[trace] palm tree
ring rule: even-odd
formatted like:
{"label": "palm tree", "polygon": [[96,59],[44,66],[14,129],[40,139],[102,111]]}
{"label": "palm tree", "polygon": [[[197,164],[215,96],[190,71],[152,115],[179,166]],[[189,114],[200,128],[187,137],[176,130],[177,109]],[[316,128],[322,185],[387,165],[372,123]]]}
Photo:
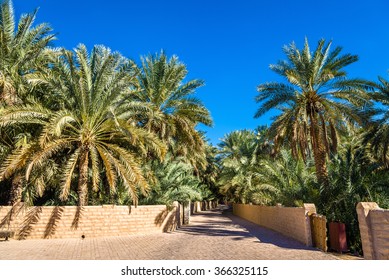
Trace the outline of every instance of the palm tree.
{"label": "palm tree", "polygon": [[55,38],[51,33],[52,29],[45,23],[33,27],[36,16],[37,10],[30,14],[22,15],[17,25],[15,25],[13,4],[11,0],[4,0],[0,6],[0,95],[0,99],[3,104],[10,105],[21,102],[31,90],[31,86],[28,83],[27,77],[29,73],[35,72],[44,67],[45,67],[50,53],[46,48]]}
{"label": "palm tree", "polygon": [[219,156],[220,172],[219,176],[220,192],[227,197],[227,199],[244,203],[249,202],[250,194],[255,191],[260,192],[258,188],[259,184],[259,180],[258,157],[256,153],[258,150],[259,145],[257,136],[253,131],[247,130],[242,130],[240,131],[234,131],[226,135],[219,144]]}
{"label": "palm tree", "polygon": [[310,163],[306,164],[300,159],[294,158],[289,150],[281,149],[279,153],[275,159],[261,159],[259,169],[260,177],[260,186],[263,188],[267,188],[273,190],[271,203],[280,203],[286,206],[301,206],[305,201],[316,202],[320,192],[315,187],[315,176]]}
{"label": "palm tree", "polygon": [[[22,15],[17,25],[15,24],[14,11],[12,1],[6,0],[1,2],[0,7],[0,107],[8,107],[17,104],[23,103],[26,99],[35,89],[28,83],[28,77],[31,73],[35,73],[46,67],[51,55],[51,51],[46,48],[55,38],[50,27],[45,23],[33,27],[37,11],[30,14]],[[15,129],[2,129],[0,132],[0,145],[3,149],[2,152],[6,153],[13,148],[14,143],[19,136],[21,130]],[[21,196],[23,185],[21,174],[15,174],[12,179],[12,184],[9,201],[10,206],[21,200]]]}
{"label": "palm tree", "polygon": [[359,228],[357,215],[355,208],[358,202],[365,201],[374,201],[384,208],[389,207],[389,196],[388,181],[389,175],[387,171],[382,169],[382,165],[371,156],[369,145],[363,143],[364,132],[362,128],[355,131],[350,130],[349,135],[345,136],[337,154],[331,161],[329,165],[329,175],[331,181],[328,202],[324,204],[320,202],[316,204],[321,211],[329,220],[340,221],[346,224],[347,232],[347,240],[351,250],[361,252],[362,246],[360,238]]}
{"label": "palm tree", "polygon": [[270,127],[270,132],[274,139],[276,146],[286,142],[290,146],[295,157],[300,156],[305,160],[313,153],[318,182],[326,189],[329,184],[327,166],[327,156],[336,152],[338,144],[338,135],[345,127],[347,122],[355,122],[364,125],[366,115],[361,113],[361,108],[370,106],[369,97],[366,93],[369,83],[360,79],[348,79],[344,68],[358,60],[358,56],[347,54],[340,55],[342,47],[337,47],[330,52],[331,42],[327,43],[323,40],[319,41],[316,49],[311,53],[307,38],[303,49],[299,50],[294,43],[283,48],[288,61],[281,61],[274,65],[270,65],[270,69],[285,78],[288,83],[278,82],[270,82],[259,85],[257,89],[259,93],[256,98],[257,103],[261,104],[255,115],[256,119],[273,108],[278,109],[282,111]]}
{"label": "palm tree", "polygon": [[196,130],[196,125],[200,124],[212,125],[212,121],[209,112],[199,99],[193,96],[197,88],[203,86],[204,82],[200,80],[191,80],[185,83],[184,80],[188,72],[185,65],[178,60],[178,57],[174,56],[169,59],[163,51],[162,53],[152,56],[142,57],[140,73],[138,77],[141,89],[135,99],[131,96],[123,115],[125,117],[138,118],[138,123],[150,132],[156,133],[169,147],[171,152],[176,156],[191,156],[186,158],[196,167],[200,162],[203,168],[206,164],[205,160],[204,143],[201,133]]}
{"label": "palm tree", "polygon": [[3,163],[0,169],[0,178],[5,179],[25,167],[25,177],[27,182],[34,171],[42,166],[50,159],[55,159],[62,168],[61,172],[60,199],[66,200],[72,187],[72,183],[77,177],[78,206],[87,205],[89,187],[96,191],[101,187],[101,173],[105,175],[111,194],[115,192],[116,185],[118,180],[126,187],[134,203],[137,203],[138,190],[145,194],[148,190],[148,186],[141,172],[139,156],[151,153],[161,159],[164,153],[164,146],[154,135],[124,120],[117,117],[116,111],[117,101],[127,94],[137,85],[135,66],[132,62],[102,46],[96,46],[89,55],[85,46],[81,45],[74,52],[62,50],[60,58],[51,66],[51,71],[43,75],[35,75],[32,80],[45,84],[58,99],[61,108],[54,110],[36,102],[7,109],[1,113],[0,126],[8,126],[16,124],[36,123],[42,127],[40,135],[35,142],[23,148],[15,150]]}
{"label": "palm tree", "polygon": [[154,179],[150,184],[152,186],[150,195],[143,201],[147,203],[154,203],[158,204],[163,203],[169,205],[171,205],[175,200],[185,205],[194,200],[200,201],[203,199],[201,185],[200,179],[193,175],[193,167],[189,164],[184,162],[184,158],[179,158],[173,159],[169,154],[163,162],[155,161],[150,162],[152,171],[153,169]]}
{"label": "palm tree", "polygon": [[214,146],[207,141],[205,145],[206,161],[206,168],[200,171],[198,175],[201,182],[208,191],[209,195],[203,197],[210,200],[215,199],[219,194],[219,189],[217,185],[217,179],[220,169],[217,160],[217,156],[218,150],[216,146]]}
{"label": "palm tree", "polygon": [[381,118],[378,119],[366,133],[365,139],[365,143],[370,142],[373,150],[374,154],[377,155],[387,168],[389,167],[389,81],[382,77],[378,77],[380,83],[376,85],[378,91],[373,93],[373,99],[381,104],[382,108],[378,109],[377,113]]}

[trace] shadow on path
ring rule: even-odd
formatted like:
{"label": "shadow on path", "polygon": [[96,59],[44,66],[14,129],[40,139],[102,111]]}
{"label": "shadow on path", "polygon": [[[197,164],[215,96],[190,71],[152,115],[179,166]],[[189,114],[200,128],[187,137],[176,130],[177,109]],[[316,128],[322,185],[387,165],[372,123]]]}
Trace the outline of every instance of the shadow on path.
{"label": "shadow on path", "polygon": [[181,227],[178,231],[186,234],[193,235],[216,236],[228,236],[235,240],[241,240],[255,237],[258,243],[268,243],[283,248],[304,250],[315,251],[319,251],[316,248],[308,247],[296,240],[275,231],[260,226],[236,216],[228,209],[217,209],[213,210],[210,210],[192,215],[191,220],[191,224],[186,226]]}

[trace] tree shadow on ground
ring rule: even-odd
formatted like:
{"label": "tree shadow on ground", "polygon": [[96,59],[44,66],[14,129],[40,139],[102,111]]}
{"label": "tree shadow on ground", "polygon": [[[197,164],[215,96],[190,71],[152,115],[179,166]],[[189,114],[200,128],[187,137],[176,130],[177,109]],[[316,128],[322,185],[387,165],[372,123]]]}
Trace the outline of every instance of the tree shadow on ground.
{"label": "tree shadow on ground", "polygon": [[236,216],[227,210],[222,211],[218,210],[208,210],[207,212],[199,213],[193,215],[206,215],[206,220],[196,222],[190,225],[181,227],[179,231],[187,234],[194,235],[217,236],[225,236],[237,241],[255,237],[257,239],[254,243],[265,243],[272,244],[279,247],[291,249],[318,251],[318,249],[304,245],[298,241],[275,231],[265,228]]}

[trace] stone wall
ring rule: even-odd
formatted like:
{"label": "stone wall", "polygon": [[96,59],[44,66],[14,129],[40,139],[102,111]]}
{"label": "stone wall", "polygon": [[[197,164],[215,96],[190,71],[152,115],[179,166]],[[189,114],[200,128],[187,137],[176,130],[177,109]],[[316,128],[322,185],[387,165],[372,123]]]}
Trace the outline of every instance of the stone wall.
{"label": "stone wall", "polygon": [[44,206],[26,207],[22,204],[18,204],[14,206],[0,206],[0,230],[10,230],[15,232],[15,239],[54,238],[69,238],[113,236],[117,236],[133,234],[144,234],[160,232],[172,231],[176,229],[179,216],[179,208],[176,202],[170,210],[164,205],[140,206],[135,207],[107,205],[99,206],[88,206],[80,208],[75,206]]}
{"label": "stone wall", "polygon": [[360,231],[361,235],[362,243],[362,247],[365,259],[389,260],[389,209],[381,209],[376,203],[372,202],[360,202],[357,206],[357,211]]}
{"label": "stone wall", "polygon": [[312,246],[312,241],[309,214],[316,213],[316,207],[312,204],[304,204],[304,207],[263,206],[243,204],[233,204],[233,213],[238,216],[261,226],[274,230],[299,241],[308,246]]}
{"label": "stone wall", "polygon": [[218,207],[218,205],[219,205],[217,200],[212,200],[214,201],[204,201],[198,202],[200,201],[192,202],[191,205],[190,213],[192,214],[196,213],[200,213],[201,211],[205,211],[214,209]]}

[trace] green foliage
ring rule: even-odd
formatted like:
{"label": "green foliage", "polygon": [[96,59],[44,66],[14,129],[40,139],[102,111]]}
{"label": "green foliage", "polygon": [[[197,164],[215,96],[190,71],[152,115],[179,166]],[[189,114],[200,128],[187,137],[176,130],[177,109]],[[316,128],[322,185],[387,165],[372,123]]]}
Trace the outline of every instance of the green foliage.
{"label": "green foliage", "polygon": [[375,201],[382,207],[389,207],[389,190],[388,186],[389,178],[389,174],[382,169],[382,164],[374,160],[365,145],[363,145],[361,135],[357,134],[344,139],[339,152],[333,159],[329,167],[329,176],[331,180],[331,187],[325,195],[326,201],[321,200],[318,204],[320,211],[327,216],[328,221],[339,221],[346,224],[348,242],[352,251],[357,251],[361,254],[361,244],[357,214],[355,209],[358,202],[367,201]]}
{"label": "green foliage", "polygon": [[217,183],[217,179],[220,172],[220,168],[218,164],[217,158],[218,148],[212,145],[213,144],[206,143],[205,150],[205,154],[206,164],[205,169],[198,170],[197,175],[201,182],[201,186],[204,190],[203,191],[203,199],[213,200],[221,197]]}
{"label": "green foliage", "polygon": [[188,72],[186,66],[175,56],[168,58],[163,51],[159,54],[146,56],[141,58],[141,64],[137,78],[140,86],[139,90],[133,93],[130,98],[124,101],[125,106],[121,117],[129,118],[147,131],[155,133],[168,147],[170,152],[176,157],[182,156],[197,170],[204,169],[206,164],[205,153],[205,142],[201,133],[195,129],[198,124],[212,125],[212,120],[209,112],[200,100],[194,96],[198,88],[204,85],[204,81],[195,79],[185,82],[184,81]]}
{"label": "green foliage", "polygon": [[174,159],[169,155],[163,162],[153,161],[149,167],[153,172],[154,178],[152,178],[150,194],[142,200],[143,203],[150,204],[165,204],[170,205],[175,201],[185,204],[189,203],[191,201],[200,201],[209,195],[208,189],[203,187],[200,180],[195,176],[193,167],[189,164],[184,162],[182,158],[178,158]]}
{"label": "green foliage", "polygon": [[[129,123],[125,120],[118,118],[116,113],[117,103],[124,94],[128,94],[136,84],[136,73],[132,62],[102,46],[96,46],[89,55],[85,47],[81,45],[73,52],[62,50],[57,61],[51,65],[51,72],[34,75],[34,82],[44,83],[62,103],[62,107],[58,110],[51,108],[46,104],[33,101],[25,105],[15,106],[1,111],[0,127],[34,123],[42,127],[39,137],[32,143],[13,151],[2,164],[0,170],[1,178],[6,179],[22,169],[27,182],[50,161],[54,160],[60,167],[60,185],[60,199],[66,200],[70,192],[74,187],[73,181],[78,180],[77,190],[80,206],[88,203],[88,189],[98,191],[104,183],[108,184],[111,194],[115,193],[118,180],[124,184],[132,199],[136,204],[138,195],[138,189],[147,194],[148,186],[142,174],[138,157],[151,154],[161,159],[165,151],[164,145],[152,134]],[[47,179],[42,172],[40,179],[43,189]],[[102,181],[101,173],[105,174],[106,180]],[[34,184],[38,194],[38,185]]]}
{"label": "green foliage", "polygon": [[260,177],[261,185],[276,190],[273,194],[271,202],[273,204],[280,203],[286,206],[301,206],[306,202],[314,203],[319,200],[319,191],[317,187],[313,165],[311,161],[306,164],[301,160],[293,157],[290,151],[282,149],[277,157],[273,159],[265,159],[261,161],[258,170]]}
{"label": "green foliage", "polygon": [[219,178],[220,192],[229,200],[239,202],[247,203],[253,195],[256,197],[255,202],[260,203],[265,203],[269,201],[269,192],[274,192],[274,188],[264,184],[261,185],[258,161],[258,157],[262,152],[261,147],[263,147],[261,140],[253,131],[245,130],[240,131],[234,131],[224,137],[219,145],[220,149],[219,154],[220,173]]}
{"label": "green foliage", "polygon": [[279,203],[285,206],[300,206],[304,203],[314,203],[317,207],[318,213],[326,215],[329,221],[339,221],[345,223],[347,228],[347,237],[349,245],[352,251],[361,253],[361,245],[356,208],[357,203],[363,201],[375,201],[382,207],[389,208],[389,174],[384,164],[373,157],[368,146],[363,143],[364,130],[359,128],[354,129],[350,127],[347,135],[342,136],[337,154],[332,155],[328,168],[328,174],[330,182],[328,189],[317,183],[314,166],[312,159],[307,158],[305,162],[301,159],[293,157],[291,150],[283,147],[274,158],[266,153],[256,153],[258,146],[262,143],[267,142],[266,137],[262,137],[260,142],[251,131],[235,131],[227,135],[223,140],[219,154],[221,169],[219,180],[220,188],[226,199],[237,202],[272,205]]}
{"label": "green foliage", "polygon": [[[33,27],[37,11],[30,14],[23,14],[16,25],[12,1],[2,1],[0,5],[0,112],[6,108],[15,106],[19,106],[31,98],[38,99],[43,99],[45,95],[40,89],[39,85],[33,87],[30,81],[31,76],[46,70],[53,57],[53,51],[47,48],[55,38],[50,27],[44,23]],[[3,162],[4,158],[15,149],[19,149],[22,145],[26,148],[27,144],[26,140],[36,136],[39,130],[37,126],[33,125],[21,125],[17,127],[0,127],[0,162]],[[24,195],[26,201],[30,201],[34,198],[33,194],[22,187],[25,181],[19,172],[11,179],[4,183],[5,187],[11,184],[7,203],[12,204],[20,200],[20,196]]]}
{"label": "green foliage", "polygon": [[367,130],[365,134],[365,143],[369,143],[371,145],[371,149],[374,155],[381,161],[385,164],[386,168],[389,168],[389,81],[388,81],[381,77],[379,77],[379,84],[376,85],[377,90],[372,94],[372,98],[381,105],[376,111],[376,115],[377,117],[370,127]]}
{"label": "green foliage", "polygon": [[[172,172],[179,172],[181,177],[173,178],[158,177],[162,187],[165,191],[159,199],[167,202],[172,199],[184,201],[212,196],[215,190],[215,166],[203,134],[196,129],[197,124],[212,125],[212,120],[209,112],[199,99],[194,96],[196,89],[205,83],[200,80],[184,81],[188,72],[186,66],[175,56],[169,58],[163,53],[142,57],[140,68],[133,62],[103,46],[96,46],[90,54],[82,43],[73,52],[63,49],[50,49],[49,45],[55,39],[48,24],[34,25],[36,12],[21,16],[19,23],[15,24],[12,0],[3,0],[0,6],[0,161],[1,201],[9,200],[11,204],[18,200],[21,192],[24,202],[43,204],[86,204],[117,203],[122,204],[137,203],[138,196],[145,197],[150,189],[146,180],[155,176],[152,169],[149,174],[140,168],[163,159],[167,149],[175,156],[168,159],[175,164]],[[175,188],[164,188],[169,181],[175,182]],[[205,184],[200,185],[200,175]]]}
{"label": "green foliage", "polygon": [[0,10],[0,100],[1,104],[8,106],[22,102],[32,93],[32,89],[28,82],[29,75],[46,67],[51,57],[51,51],[46,48],[55,38],[49,25],[45,23],[34,26],[37,10],[30,14],[23,14],[16,25],[15,21],[13,5],[11,0],[1,1]]}

